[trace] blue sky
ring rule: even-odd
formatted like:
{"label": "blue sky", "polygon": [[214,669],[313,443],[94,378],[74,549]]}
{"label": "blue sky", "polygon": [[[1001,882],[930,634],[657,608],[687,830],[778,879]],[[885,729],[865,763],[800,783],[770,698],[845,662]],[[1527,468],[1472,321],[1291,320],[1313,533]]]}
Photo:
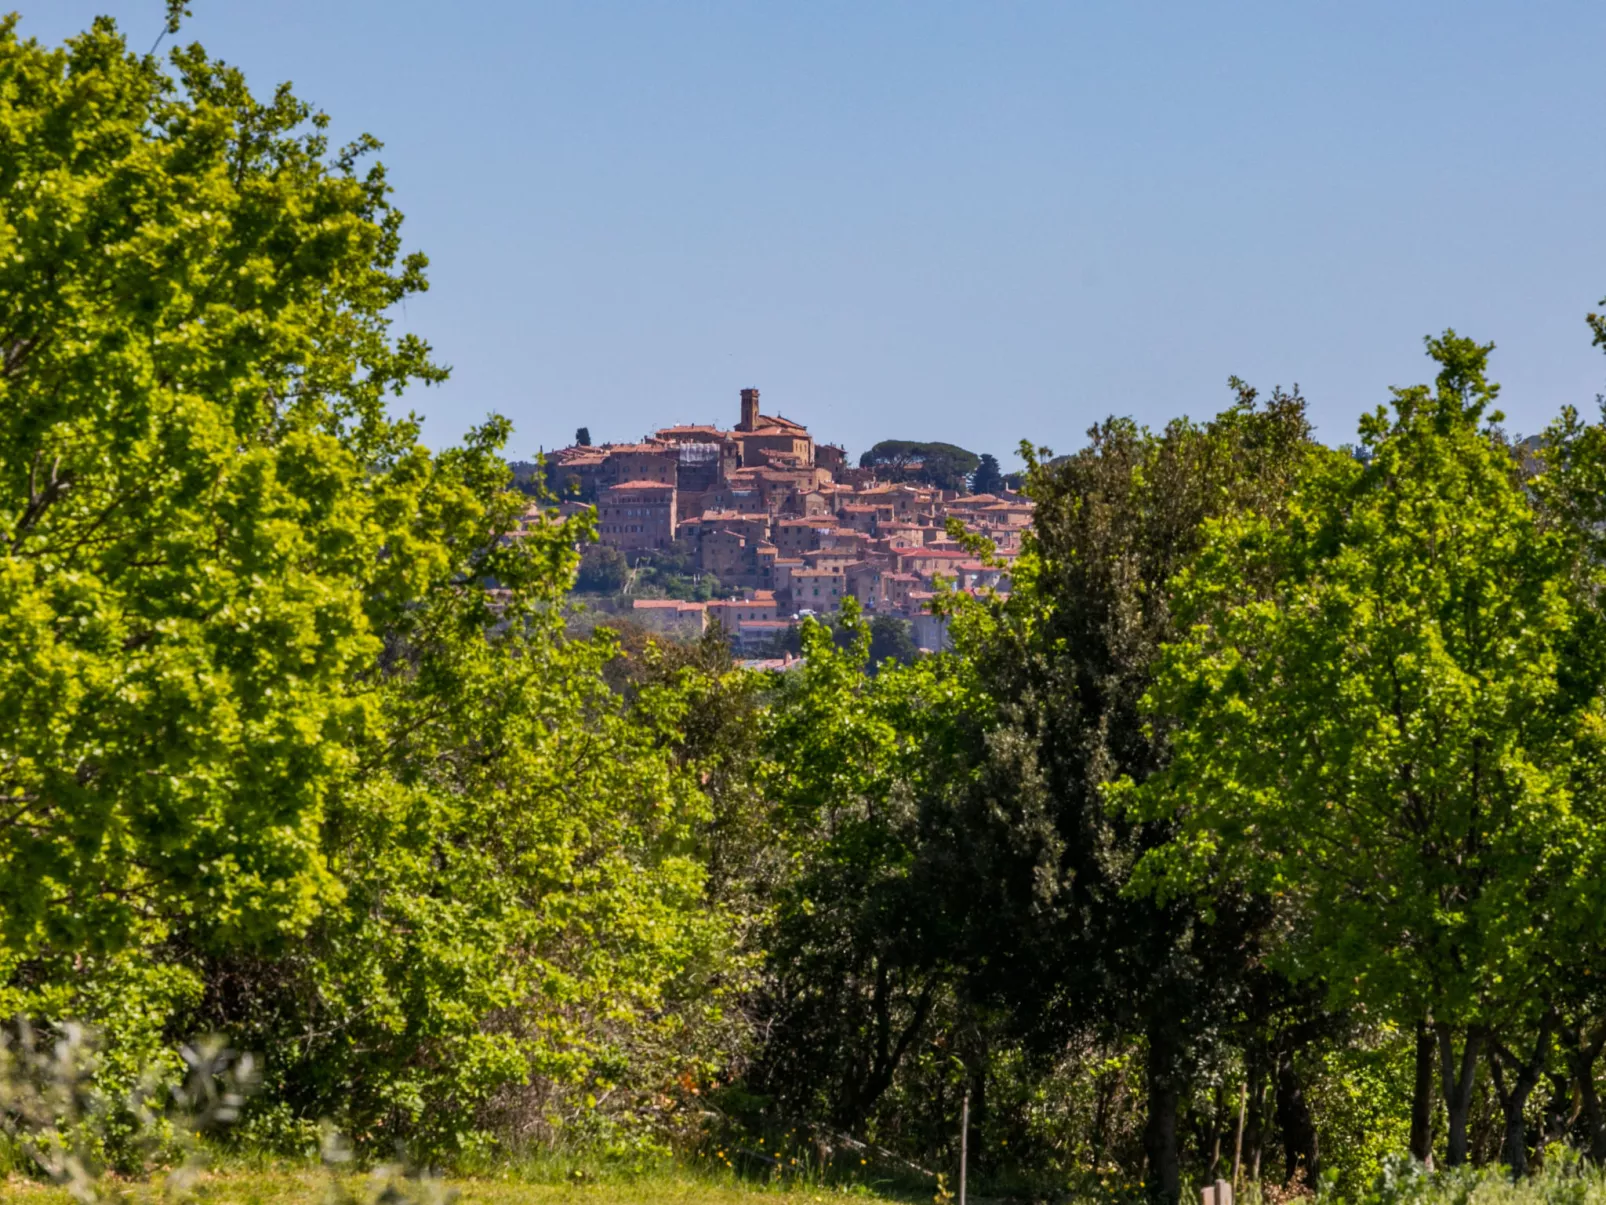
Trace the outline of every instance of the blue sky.
{"label": "blue sky", "polygon": [[[1429,378],[1420,338],[1447,326],[1492,341],[1509,428],[1530,433],[1568,402],[1590,409],[1606,384],[1606,356],[1591,348],[1583,317],[1606,293],[1606,4],[1481,2],[1075,3],[789,0],[515,3],[510,0],[197,0],[183,36],[242,66],[260,92],[285,79],[334,118],[336,133],[380,136],[411,244],[431,255],[433,288],[404,314],[454,370],[450,384],[409,397],[438,445],[494,410],[514,419],[516,455],[564,443],[584,423],[598,440],[635,438],[668,421],[734,421],[740,387],[856,454],[880,438],[944,439],[1006,459],[1021,438],[1069,451],[1098,417],[1121,412],[1151,423],[1219,410],[1232,372],[1262,387],[1300,383],[1323,438],[1342,443],[1391,386]],[[160,27],[160,0],[20,0],[23,32],[53,43],[105,11],[144,49]]]}

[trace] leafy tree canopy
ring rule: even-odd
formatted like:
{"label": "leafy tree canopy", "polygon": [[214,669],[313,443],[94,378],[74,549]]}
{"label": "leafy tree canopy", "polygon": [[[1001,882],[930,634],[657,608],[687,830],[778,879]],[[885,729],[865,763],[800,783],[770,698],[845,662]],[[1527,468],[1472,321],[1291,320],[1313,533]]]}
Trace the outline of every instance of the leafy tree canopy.
{"label": "leafy tree canopy", "polygon": [[628,577],[629,569],[627,559],[621,551],[610,546],[598,544],[587,549],[581,558],[576,583],[576,589],[587,592],[609,594],[616,593],[623,589]]}
{"label": "leafy tree canopy", "polygon": [[950,443],[886,440],[878,443],[860,456],[860,467],[882,470],[899,477],[922,482],[945,489],[964,489],[967,479],[979,468],[980,456]]}
{"label": "leafy tree canopy", "polygon": [[[1288,951],[1296,975],[1322,974],[1342,997],[1411,1025],[1428,1017],[1440,1032],[1451,1121],[1450,1162],[1465,1159],[1471,1067],[1480,1043],[1541,1013],[1568,947],[1598,942],[1599,815],[1594,790],[1575,792],[1578,767],[1600,760],[1597,690],[1564,690],[1562,657],[1574,620],[1563,586],[1568,577],[1565,541],[1540,526],[1511,451],[1488,424],[1497,389],[1484,374],[1489,349],[1449,332],[1428,344],[1441,369],[1436,385],[1396,390],[1392,415],[1381,409],[1362,420],[1363,459],[1333,452],[1315,458],[1285,511],[1235,514],[1214,525],[1202,556],[1180,579],[1185,627],[1167,649],[1151,701],[1177,722],[1173,762],[1148,788],[1153,815],[1181,815],[1192,839],[1150,856],[1149,866],[1196,879],[1228,865],[1260,891],[1301,901],[1301,920]],[[1451,1060],[1452,1035],[1465,1033],[1467,1061]]]}
{"label": "leafy tree canopy", "polygon": [[[561,608],[590,519],[529,523],[501,451],[508,424],[494,418],[451,451],[433,455],[387,407],[407,386],[444,377],[421,339],[391,331],[395,303],[425,287],[423,256],[406,253],[372,138],[331,151],[324,119],[282,87],[266,102],[198,46],[172,52],[172,75],[152,56],[133,54],[107,19],[55,50],[18,38],[14,16],[0,29],[0,408],[0,912],[0,1012],[100,1020],[125,1045],[216,1028],[267,1054],[269,1091],[291,1125],[331,1115],[362,1140],[439,1149],[468,1140],[495,1089],[524,1083],[545,1093],[582,1088],[600,1063],[616,1087],[647,1066],[697,1066],[690,1021],[718,995],[692,981],[720,959],[722,920],[701,906],[702,871],[691,844],[705,807],[694,773],[658,739],[685,713],[679,677],[624,702],[606,688],[611,639],[567,640]],[[140,1066],[118,1054],[106,1074]]]}

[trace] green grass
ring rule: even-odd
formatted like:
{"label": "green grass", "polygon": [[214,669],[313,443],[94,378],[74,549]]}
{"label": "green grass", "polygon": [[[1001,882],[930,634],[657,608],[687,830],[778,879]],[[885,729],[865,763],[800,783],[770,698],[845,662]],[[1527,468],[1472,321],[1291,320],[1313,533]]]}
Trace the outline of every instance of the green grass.
{"label": "green grass", "polygon": [[[850,1198],[866,1202],[893,1200],[862,1187],[822,1187],[795,1182],[774,1186],[727,1177],[714,1177],[668,1171],[589,1182],[538,1182],[511,1172],[496,1176],[447,1178],[443,1187],[456,1192],[459,1205],[654,1205],[661,1202],[681,1205],[824,1205]],[[208,1174],[193,1187],[186,1200],[209,1205],[319,1205],[334,1200],[373,1203],[385,1186],[383,1180],[360,1172],[333,1177],[319,1168],[280,1167],[263,1170],[228,1169]],[[65,1190],[14,1177],[0,1182],[0,1199],[30,1205],[74,1205]],[[133,1205],[158,1205],[164,1198],[159,1176],[146,1183],[119,1184]]]}

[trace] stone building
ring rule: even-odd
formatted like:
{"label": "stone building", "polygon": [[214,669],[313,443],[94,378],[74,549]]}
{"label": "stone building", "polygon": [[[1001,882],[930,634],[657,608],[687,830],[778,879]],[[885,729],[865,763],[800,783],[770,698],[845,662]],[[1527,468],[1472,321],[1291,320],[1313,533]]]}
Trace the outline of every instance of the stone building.
{"label": "stone building", "polygon": [[598,536],[602,543],[626,552],[654,550],[668,547],[674,540],[676,532],[676,488],[673,483],[639,479],[603,488],[598,503]]}
{"label": "stone building", "polygon": [[676,486],[678,482],[680,456],[679,449],[675,446],[652,441],[638,444],[609,445],[606,449],[609,484],[618,485],[627,483],[648,482]]}
{"label": "stone building", "polygon": [[733,434],[741,444],[743,465],[748,467],[768,463],[775,464],[780,457],[792,461],[799,467],[814,467],[814,443],[805,426],[780,416],[763,415],[759,410],[759,391],[754,388],[741,390],[741,419]]}

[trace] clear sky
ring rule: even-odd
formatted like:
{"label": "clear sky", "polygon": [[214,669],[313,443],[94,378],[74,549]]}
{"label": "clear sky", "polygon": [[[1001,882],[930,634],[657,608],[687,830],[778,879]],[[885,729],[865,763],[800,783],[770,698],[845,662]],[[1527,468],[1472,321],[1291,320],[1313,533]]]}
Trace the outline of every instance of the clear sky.
{"label": "clear sky", "polygon": [[[516,422],[515,455],[566,443],[581,423],[599,440],[635,438],[667,422],[735,421],[740,387],[856,454],[880,438],[943,439],[1006,459],[1021,438],[1069,451],[1092,421],[1115,411],[1152,423],[1225,405],[1227,376],[1303,387],[1323,439],[1341,443],[1390,386],[1429,378],[1420,338],[1448,326],[1499,344],[1494,361],[1511,430],[1531,433],[1567,402],[1590,409],[1606,382],[1606,356],[1590,346],[1584,316],[1606,292],[1606,3],[1462,0],[1218,3],[811,0],[565,0],[196,0],[184,37],[243,67],[259,92],[284,79],[335,118],[335,133],[380,136],[411,244],[431,255],[433,289],[404,315],[454,370],[450,384],[409,397],[438,445],[495,409]],[[161,0],[20,0],[23,32],[55,42],[106,11],[142,50],[160,29]]]}

